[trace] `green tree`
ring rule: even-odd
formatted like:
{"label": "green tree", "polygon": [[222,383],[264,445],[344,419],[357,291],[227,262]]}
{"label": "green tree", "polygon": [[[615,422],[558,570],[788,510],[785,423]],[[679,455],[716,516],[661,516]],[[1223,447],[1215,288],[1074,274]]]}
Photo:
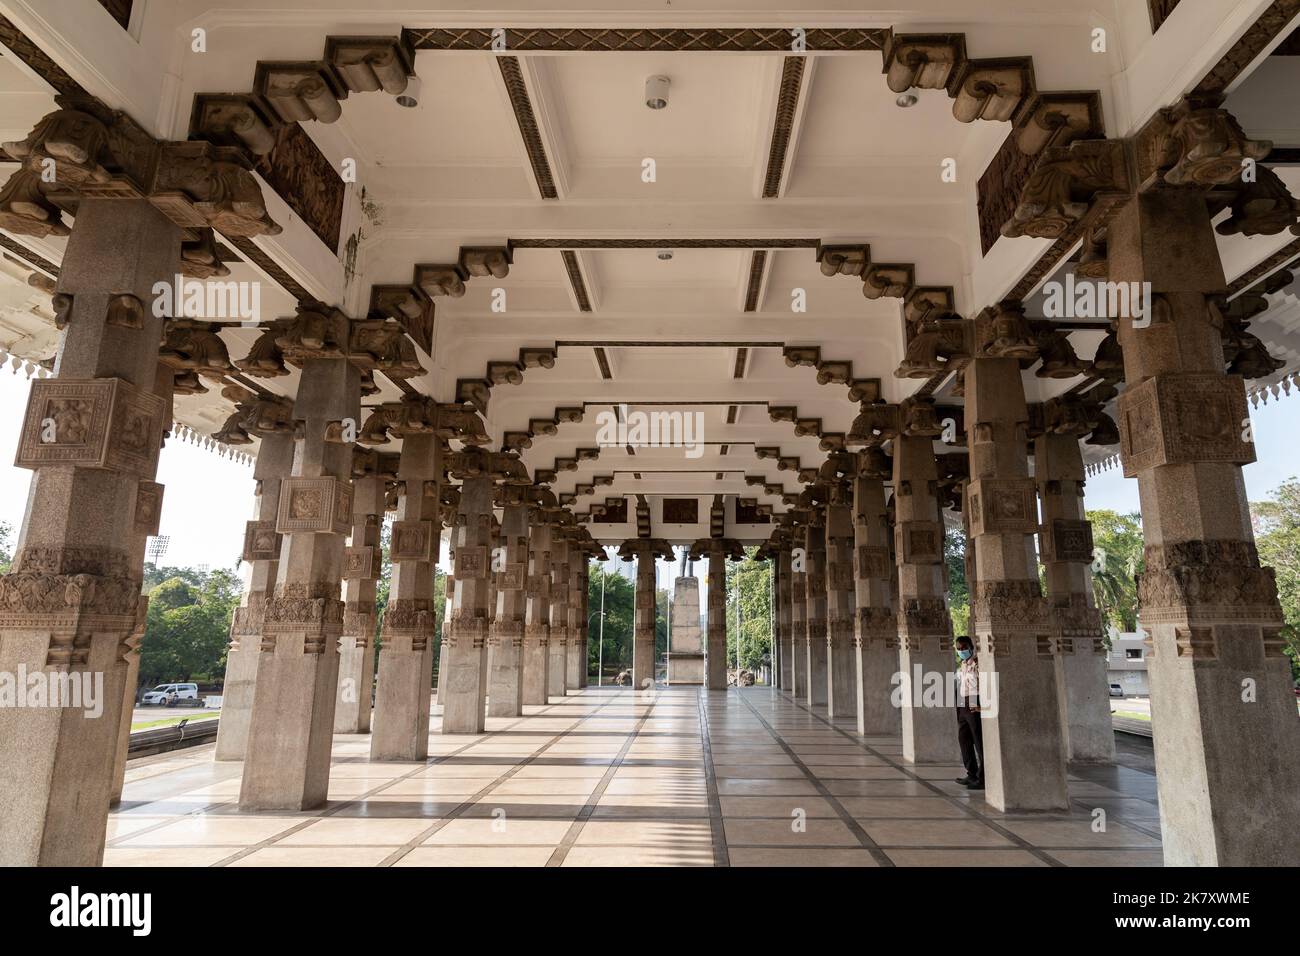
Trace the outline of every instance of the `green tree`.
{"label": "green tree", "polygon": [[760,667],[771,662],[772,634],[771,599],[771,563],[754,559],[757,548],[752,547],[747,549],[744,561],[728,561],[726,565],[727,606],[727,660],[729,669],[733,668],[737,659],[736,644],[738,634],[740,639],[740,659],[743,667],[757,673]]}
{"label": "green tree", "polygon": [[1293,476],[1272,492],[1269,500],[1250,503],[1251,515],[1261,562],[1274,570],[1285,625],[1283,635],[1287,643],[1286,652],[1291,659],[1293,679],[1300,681],[1300,593],[1300,483]]}
{"label": "green tree", "polygon": [[1093,581],[1095,599],[1106,625],[1122,632],[1136,632],[1138,608],[1136,578],[1143,568],[1144,543],[1140,513],[1123,514],[1110,510],[1087,511],[1087,518],[1092,524],[1094,544]]}
{"label": "green tree", "polygon": [[954,636],[969,635],[970,597],[965,568],[967,541],[964,531],[956,528],[946,529],[944,540],[944,558],[948,576],[949,594],[949,610]]}
{"label": "green tree", "polygon": [[12,543],[13,527],[7,522],[0,521],[0,573],[6,573],[11,569],[12,559]]}
{"label": "green tree", "polygon": [[[601,631],[603,618],[603,657],[605,672],[609,677],[616,676],[619,670],[631,667],[635,601],[635,584],[616,571],[615,567],[594,562],[590,566],[588,585],[588,598],[589,612],[588,673],[596,673],[601,656]],[[604,597],[604,608],[602,616],[602,586]]]}
{"label": "green tree", "polygon": [[166,682],[192,680],[218,680],[224,672],[231,616],[242,591],[241,583],[232,571],[224,569],[209,572],[191,568],[171,569],[177,572],[155,584],[149,591],[150,599],[141,651],[140,678],[145,686]]}

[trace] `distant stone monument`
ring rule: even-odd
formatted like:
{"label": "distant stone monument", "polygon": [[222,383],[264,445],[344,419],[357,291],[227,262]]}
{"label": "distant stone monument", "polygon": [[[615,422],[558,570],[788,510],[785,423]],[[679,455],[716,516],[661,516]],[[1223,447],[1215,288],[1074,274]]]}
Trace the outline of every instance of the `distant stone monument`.
{"label": "distant stone monument", "polygon": [[670,626],[667,679],[668,685],[700,685],[704,684],[705,662],[701,633],[699,582],[695,577],[682,576],[675,579],[670,611]]}

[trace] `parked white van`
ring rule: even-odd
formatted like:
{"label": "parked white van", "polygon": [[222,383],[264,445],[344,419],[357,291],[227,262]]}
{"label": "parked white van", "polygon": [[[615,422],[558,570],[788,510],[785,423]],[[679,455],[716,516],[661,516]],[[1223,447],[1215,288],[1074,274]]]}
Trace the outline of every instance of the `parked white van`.
{"label": "parked white van", "polygon": [[196,683],[171,683],[157,686],[145,693],[141,701],[143,705],[165,705],[181,699],[198,700],[198,689]]}

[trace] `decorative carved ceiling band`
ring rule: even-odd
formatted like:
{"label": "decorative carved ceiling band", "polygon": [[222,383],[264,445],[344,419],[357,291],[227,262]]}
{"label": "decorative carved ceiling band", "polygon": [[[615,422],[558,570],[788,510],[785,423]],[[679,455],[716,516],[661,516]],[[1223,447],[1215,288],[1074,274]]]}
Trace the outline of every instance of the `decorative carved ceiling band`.
{"label": "decorative carved ceiling band", "polygon": [[564,267],[580,312],[592,312],[593,310],[586,284],[582,274],[577,255],[573,250],[566,249],[561,251]]}
{"label": "decorative carved ceiling band", "polygon": [[1169,16],[1179,4],[1180,0],[1148,0],[1152,32],[1154,33],[1159,30]]}
{"label": "decorative carved ceiling band", "polygon": [[1232,281],[1228,287],[1229,294],[1234,295],[1248,289],[1274,273],[1281,267],[1300,255],[1300,238],[1292,241],[1254,267]]}
{"label": "decorative carved ceiling band", "polygon": [[314,301],[315,297],[263,251],[250,238],[235,236],[225,236],[244,259],[252,264],[269,277],[300,303],[304,304]]}
{"label": "decorative carved ceiling band", "polygon": [[733,379],[738,380],[744,378],[746,370],[748,355],[748,348],[738,348],[736,352],[735,361],[733,367]]}
{"label": "decorative carved ceiling band", "polygon": [[1263,52],[1281,32],[1285,30],[1300,12],[1300,0],[1274,0],[1271,4],[1201,80],[1189,95],[1195,97],[1204,97],[1222,95],[1241,72]]}
{"label": "decorative carved ceiling band", "polygon": [[732,249],[771,249],[816,248],[820,245],[819,239],[801,238],[770,238],[534,238],[512,239],[508,242],[512,248],[569,249]]}
{"label": "decorative carved ceiling band", "polygon": [[807,58],[800,56],[786,56],[783,61],[780,89],[777,101],[763,191],[763,199],[778,197],[787,158],[794,120]]}
{"label": "decorative carved ceiling band", "polygon": [[769,254],[767,250],[758,249],[752,252],[747,284],[744,312],[754,312],[758,310],[759,301],[767,260]]}
{"label": "decorative carved ceiling band", "polygon": [[558,195],[552,172],[519,63],[517,58],[512,56],[497,56],[497,64],[504,82],[539,192],[543,199],[557,199]]}
{"label": "decorative carved ceiling band", "polygon": [[[504,28],[505,48],[513,52],[790,52],[795,38],[789,27],[752,28],[516,28]],[[412,28],[403,29],[403,38],[414,50],[453,50],[495,52],[494,27],[460,29]],[[863,52],[881,50],[889,33],[888,29],[813,29],[805,30],[806,52]]]}
{"label": "decorative carved ceiling band", "polygon": [[85,96],[90,96],[78,83],[24,33],[6,17],[0,15],[0,43],[12,53],[58,93]]}
{"label": "decorative carved ceiling band", "polygon": [[53,263],[29,249],[6,234],[0,233],[0,246],[22,260],[24,265],[37,268],[51,276],[57,278],[60,272],[59,266]]}
{"label": "decorative carved ceiling band", "polygon": [[133,4],[133,0],[99,0],[100,4],[125,31],[129,27]]}

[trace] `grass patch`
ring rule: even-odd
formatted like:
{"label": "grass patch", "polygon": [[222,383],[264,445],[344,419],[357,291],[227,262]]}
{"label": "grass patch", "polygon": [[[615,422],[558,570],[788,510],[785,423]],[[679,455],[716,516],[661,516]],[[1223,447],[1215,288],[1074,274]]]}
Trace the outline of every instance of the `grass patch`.
{"label": "grass patch", "polygon": [[177,725],[183,720],[188,720],[191,724],[199,721],[218,718],[221,711],[199,714],[192,717],[182,717],[178,716],[151,721],[132,722],[131,731],[159,728]]}
{"label": "grass patch", "polygon": [[1127,718],[1141,720],[1149,722],[1151,718],[1149,713],[1143,713],[1131,711],[1117,710],[1112,712],[1114,716],[1124,717]]}

